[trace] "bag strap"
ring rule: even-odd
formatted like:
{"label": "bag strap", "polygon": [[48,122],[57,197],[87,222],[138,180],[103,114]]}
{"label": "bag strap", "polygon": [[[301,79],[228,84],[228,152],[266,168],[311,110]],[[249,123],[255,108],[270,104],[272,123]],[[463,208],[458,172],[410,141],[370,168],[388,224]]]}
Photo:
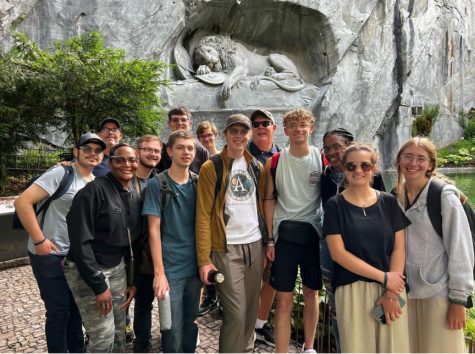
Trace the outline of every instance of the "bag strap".
{"label": "bag strap", "polygon": [[64,170],[64,174],[56,191],[40,206],[36,212],[36,215],[42,214],[40,222],[40,228],[43,229],[46,213],[52,201],[56,200],[65,194],[70,187],[74,179],[74,170],[72,166],[62,166]]}
{"label": "bag strap", "polygon": [[271,158],[271,164],[270,171],[274,185],[273,196],[276,200],[278,196],[278,192],[276,188],[276,171],[277,167],[280,157],[280,152],[276,152]]}
{"label": "bag strap", "polygon": [[223,175],[223,171],[224,165],[222,160],[219,154],[215,154],[217,155],[213,155],[210,159],[213,163],[215,170],[216,174],[215,195],[215,200],[221,188]]}
{"label": "bag strap", "polygon": [[156,176],[159,181],[159,184],[161,192],[162,200],[161,198],[162,209],[164,210],[167,206],[169,202],[170,197],[168,180],[164,173],[164,171]]}
{"label": "bag strap", "polygon": [[427,199],[427,209],[430,221],[435,230],[440,237],[443,238],[442,224],[441,203],[441,196],[443,188],[448,184],[446,182],[438,178],[433,178],[430,183],[428,190]]}

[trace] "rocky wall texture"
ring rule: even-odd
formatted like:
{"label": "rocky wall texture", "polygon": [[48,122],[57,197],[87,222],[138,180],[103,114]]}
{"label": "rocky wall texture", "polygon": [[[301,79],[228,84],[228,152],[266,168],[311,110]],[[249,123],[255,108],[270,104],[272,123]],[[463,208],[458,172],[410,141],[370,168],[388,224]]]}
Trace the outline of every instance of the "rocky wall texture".
{"label": "rocky wall texture", "polygon": [[[358,139],[370,142],[382,151],[384,167],[390,166],[397,148],[410,136],[413,107],[422,107],[426,104],[439,105],[440,115],[431,135],[439,146],[460,138],[461,130],[458,124],[459,113],[475,106],[475,67],[472,62],[475,43],[475,0],[338,0],[330,1],[308,0],[171,0],[167,1],[145,0],[128,1],[124,0],[2,0],[0,4],[0,45],[4,50],[11,45],[11,32],[17,30],[25,33],[46,49],[55,40],[62,39],[94,29],[100,31],[109,45],[124,48],[130,56],[161,60],[170,63],[180,61],[187,70],[170,70],[168,74],[174,85],[161,93],[169,105],[185,102],[205,117],[209,112],[248,111],[262,105],[276,112],[302,105],[312,110],[318,118],[314,139],[319,145],[324,131],[341,125],[355,133]],[[284,55],[298,68],[300,82],[305,84],[304,90],[287,94],[269,82],[258,87],[258,94],[253,94],[250,87],[255,78],[249,74],[232,87],[229,99],[222,95],[221,86],[208,86],[195,77],[198,66],[193,62],[194,49],[201,37],[212,34],[228,36],[251,52],[266,58],[275,52]],[[197,90],[207,96],[202,100],[190,93]]]}

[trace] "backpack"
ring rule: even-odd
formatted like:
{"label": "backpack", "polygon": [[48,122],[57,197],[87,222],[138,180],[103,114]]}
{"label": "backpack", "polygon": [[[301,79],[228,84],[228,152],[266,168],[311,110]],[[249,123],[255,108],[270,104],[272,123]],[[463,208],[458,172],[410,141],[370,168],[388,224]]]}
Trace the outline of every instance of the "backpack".
{"label": "backpack", "polygon": [[[427,209],[431,223],[438,235],[443,238],[442,224],[441,205],[441,194],[443,189],[448,183],[438,178],[434,178],[430,183],[428,190],[427,199]],[[472,239],[472,243],[475,249],[475,215],[473,210],[467,201],[466,203],[462,204],[465,213],[470,227],[471,235]],[[475,280],[475,267],[473,274]]]}
{"label": "backpack", "polygon": [[[57,190],[37,209],[37,203],[33,207],[37,216],[42,212],[42,217],[40,221],[40,228],[43,228],[45,216],[51,202],[63,196],[70,187],[74,179],[74,171],[72,166],[63,166],[65,173],[59,185]],[[16,211],[15,211],[13,215],[12,222],[12,228],[18,230],[24,230],[24,227],[21,222]],[[27,184],[25,189],[32,185],[41,175],[37,175],[30,179]]]}

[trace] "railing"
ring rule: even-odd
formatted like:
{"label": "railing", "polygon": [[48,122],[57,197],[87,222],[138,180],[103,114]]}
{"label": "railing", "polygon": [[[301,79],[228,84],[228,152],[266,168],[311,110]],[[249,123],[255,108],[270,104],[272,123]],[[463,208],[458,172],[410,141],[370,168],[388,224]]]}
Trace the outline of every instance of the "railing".
{"label": "railing", "polygon": [[27,149],[17,153],[5,153],[0,156],[2,160],[6,170],[10,172],[15,172],[19,171],[28,172],[42,172],[61,161],[68,158],[70,154],[70,149]]}

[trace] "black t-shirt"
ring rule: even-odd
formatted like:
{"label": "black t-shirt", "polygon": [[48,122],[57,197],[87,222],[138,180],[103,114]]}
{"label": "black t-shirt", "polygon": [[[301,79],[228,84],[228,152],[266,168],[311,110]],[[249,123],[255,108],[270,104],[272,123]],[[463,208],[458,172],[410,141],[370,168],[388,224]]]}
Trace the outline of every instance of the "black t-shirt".
{"label": "black t-shirt", "polygon": [[[395,233],[409,225],[409,220],[399,206],[395,197],[385,192],[379,192],[376,203],[364,209],[347,202],[342,195],[337,195],[329,199],[324,208],[324,215],[323,232],[324,236],[336,234],[341,234],[346,250],[376,268],[385,271],[390,271],[390,261],[395,241]],[[350,272],[335,262],[332,286],[335,290],[339,286],[350,284],[359,280],[370,282],[375,281]]]}

